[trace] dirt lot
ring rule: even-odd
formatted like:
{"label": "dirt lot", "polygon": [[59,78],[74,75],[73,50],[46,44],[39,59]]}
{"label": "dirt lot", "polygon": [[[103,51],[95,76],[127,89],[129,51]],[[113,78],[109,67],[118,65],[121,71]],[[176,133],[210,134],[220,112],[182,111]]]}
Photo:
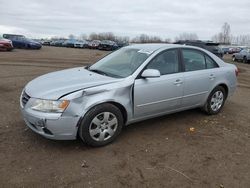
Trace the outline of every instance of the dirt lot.
{"label": "dirt lot", "polygon": [[[27,82],[41,74],[70,67],[75,67],[94,62],[107,53],[95,50],[89,50],[45,47],[41,50],[15,50],[11,52],[0,52],[0,142],[0,187],[56,187],[154,187],[206,187],[245,188],[250,187],[250,65],[236,63],[240,70],[238,89],[234,96],[227,101],[222,112],[215,116],[206,116],[199,110],[187,111],[134,124],[125,128],[120,136],[114,143],[102,148],[91,148],[86,146],[79,141],[56,141],[48,140],[34,133],[25,126],[19,111],[19,96],[22,89]],[[190,127],[194,127],[196,131],[190,132]]]}

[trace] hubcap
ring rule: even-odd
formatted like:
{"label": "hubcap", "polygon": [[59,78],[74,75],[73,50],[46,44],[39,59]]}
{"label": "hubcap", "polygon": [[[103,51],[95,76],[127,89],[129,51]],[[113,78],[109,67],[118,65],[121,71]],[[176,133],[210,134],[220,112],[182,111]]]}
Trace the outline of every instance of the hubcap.
{"label": "hubcap", "polygon": [[210,105],[212,110],[214,111],[218,111],[221,107],[223,103],[224,99],[224,96],[222,91],[216,91],[213,95],[211,99]]}
{"label": "hubcap", "polygon": [[91,138],[97,141],[105,141],[112,137],[114,134],[118,126],[118,121],[116,117],[113,113],[109,112],[102,112],[94,117],[89,127],[89,131]]}

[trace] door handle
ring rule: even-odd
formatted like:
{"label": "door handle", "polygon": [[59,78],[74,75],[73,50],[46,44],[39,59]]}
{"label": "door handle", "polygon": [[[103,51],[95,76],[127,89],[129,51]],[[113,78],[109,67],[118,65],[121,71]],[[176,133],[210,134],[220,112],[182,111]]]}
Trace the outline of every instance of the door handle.
{"label": "door handle", "polygon": [[180,79],[177,79],[174,83],[174,85],[180,85],[184,82]]}
{"label": "door handle", "polygon": [[214,75],[215,74],[210,74],[209,79],[212,80],[216,78]]}

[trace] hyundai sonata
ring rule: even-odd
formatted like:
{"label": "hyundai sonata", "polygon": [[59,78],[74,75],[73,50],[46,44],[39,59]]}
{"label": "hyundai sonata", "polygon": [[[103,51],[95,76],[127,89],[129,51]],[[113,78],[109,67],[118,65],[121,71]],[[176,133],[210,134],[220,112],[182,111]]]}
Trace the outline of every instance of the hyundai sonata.
{"label": "hyundai sonata", "polygon": [[113,141],[120,133],[123,126],[143,120],[176,112],[194,108],[201,108],[209,114],[215,114],[219,113],[228,97],[232,95],[236,88],[238,69],[232,64],[226,63],[218,57],[210,52],[200,48],[188,46],[164,44],[139,44],[125,47],[106,56],[91,66],[68,69],[47,74],[39,77],[33,80],[26,85],[21,95],[20,100],[21,109],[24,120],[29,128],[35,132],[47,138],[54,139],[76,139],[78,135],[86,143],[92,146],[100,146],[105,145]]}

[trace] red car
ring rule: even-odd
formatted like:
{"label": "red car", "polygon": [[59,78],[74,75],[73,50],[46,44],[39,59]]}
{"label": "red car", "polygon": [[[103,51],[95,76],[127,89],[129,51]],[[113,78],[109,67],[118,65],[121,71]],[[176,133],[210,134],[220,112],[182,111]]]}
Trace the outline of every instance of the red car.
{"label": "red car", "polygon": [[12,42],[10,40],[6,39],[3,39],[0,35],[0,51],[11,51],[13,48]]}

